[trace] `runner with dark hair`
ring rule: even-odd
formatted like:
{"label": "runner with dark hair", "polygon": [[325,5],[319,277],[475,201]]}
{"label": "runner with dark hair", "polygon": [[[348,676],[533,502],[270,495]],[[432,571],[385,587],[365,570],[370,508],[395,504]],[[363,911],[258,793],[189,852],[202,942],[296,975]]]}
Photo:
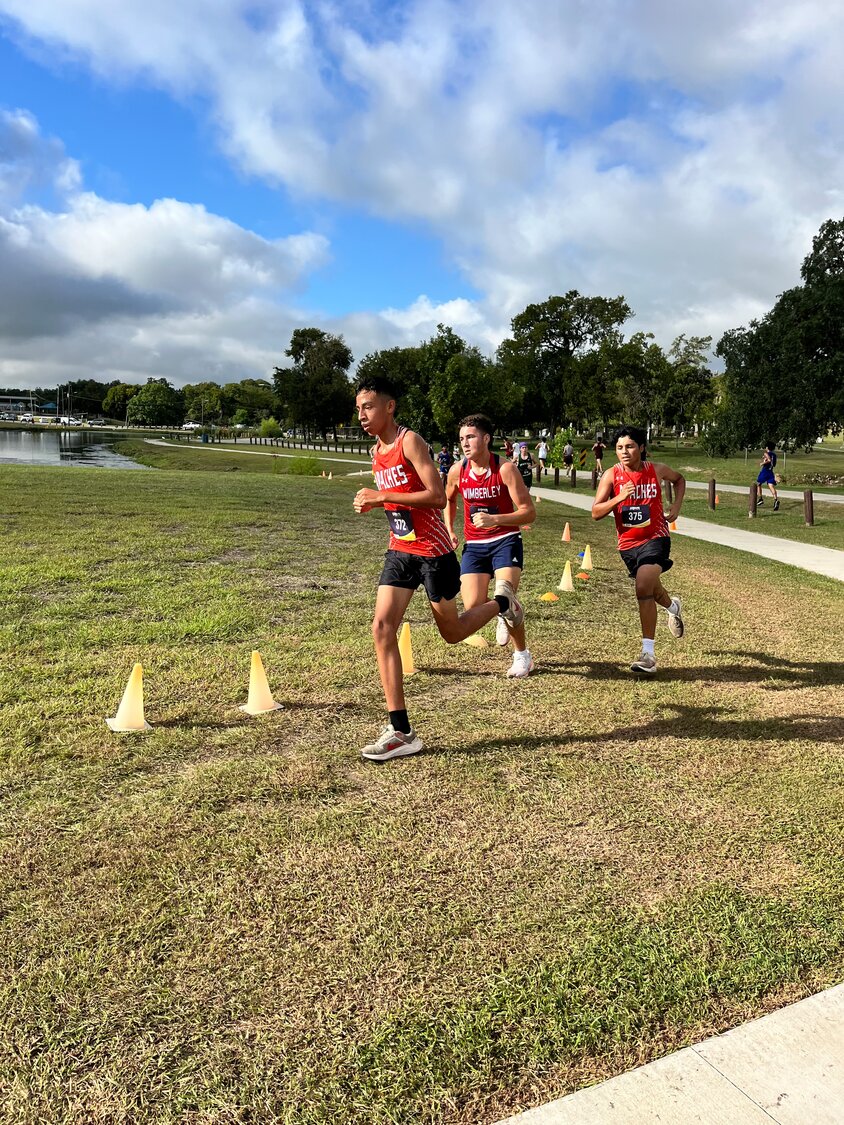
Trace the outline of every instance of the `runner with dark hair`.
{"label": "runner with dark hair", "polygon": [[[612,512],[615,519],[620,554],[635,582],[642,633],[642,653],[631,666],[632,671],[650,675],[656,672],[654,647],[658,604],[667,610],[669,632],[679,639],[685,632],[680,599],[669,595],[662,586],[661,575],[671,568],[669,524],[678,518],[685,492],[685,477],[667,465],[646,460],[646,434],[636,427],[623,426],[613,438],[619,464],[601,478],[592,507],[592,517],[598,521]],[[674,487],[674,499],[667,517],[663,512],[661,484],[669,480]]]}

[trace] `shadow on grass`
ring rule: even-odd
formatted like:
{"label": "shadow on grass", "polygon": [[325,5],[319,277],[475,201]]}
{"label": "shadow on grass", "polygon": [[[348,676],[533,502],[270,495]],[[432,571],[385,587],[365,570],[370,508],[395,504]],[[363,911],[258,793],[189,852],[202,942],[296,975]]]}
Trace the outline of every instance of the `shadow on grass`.
{"label": "shadow on grass", "polygon": [[[747,663],[722,665],[662,666],[657,677],[662,681],[704,682],[716,680],[720,683],[736,683],[757,684],[766,690],[779,691],[807,687],[844,686],[844,663],[832,662],[790,661],[760,653],[737,651],[708,652],[710,656],[743,658]],[[540,666],[562,675],[581,676],[599,680],[634,680],[628,664],[604,661],[563,661],[543,659]],[[774,683],[773,680],[788,680],[788,683]],[[634,682],[645,682],[641,677]]]}
{"label": "shadow on grass", "polygon": [[587,747],[601,744],[640,743],[647,747],[661,739],[701,740],[715,742],[786,742],[799,740],[830,744],[844,743],[844,718],[802,714],[777,717],[733,719],[733,709],[724,707],[671,705],[666,716],[643,723],[595,733],[583,732],[575,736],[556,733],[492,740],[481,740],[452,747],[430,746],[425,749],[428,754],[471,755],[500,751],[537,750],[555,747],[569,751],[574,744],[582,744]]}

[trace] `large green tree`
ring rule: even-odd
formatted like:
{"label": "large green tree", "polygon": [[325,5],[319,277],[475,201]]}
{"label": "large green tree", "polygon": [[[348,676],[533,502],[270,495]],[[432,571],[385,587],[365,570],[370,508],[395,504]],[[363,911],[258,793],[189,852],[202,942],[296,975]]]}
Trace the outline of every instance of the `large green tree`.
{"label": "large green tree", "polygon": [[148,380],[128,402],[127,417],[130,424],[154,426],[173,426],[180,425],[184,418],[184,403],[182,394],[164,378]]}
{"label": "large green tree", "polygon": [[222,414],[221,387],[216,383],[207,381],[201,383],[185,385],[182,389],[186,419],[194,421],[199,421],[205,423],[220,423]]}
{"label": "large green tree", "polygon": [[102,409],[105,416],[123,422],[126,418],[129,401],[141,390],[140,386],[123,383],[116,383],[110,387],[103,400]]}
{"label": "large green tree", "polygon": [[295,424],[317,431],[326,439],[329,428],[336,434],[336,424],[350,420],[354,406],[354,396],[347,372],[353,360],[353,355],[341,336],[336,336],[315,328],[300,328],[293,332],[290,345],[285,354],[293,360],[293,366],[288,368],[276,368],[274,372],[275,390],[286,417]]}
{"label": "large green tree", "polygon": [[665,422],[679,431],[687,429],[711,416],[715,396],[712,373],[708,367],[708,352],[712,342],[712,337],[687,337],[683,333],[674,340],[668,354],[668,379],[662,402],[662,415]]}
{"label": "large green tree", "polygon": [[357,379],[379,377],[387,379],[395,386],[398,397],[398,415],[402,423],[417,432],[426,436],[435,434],[429,392],[429,371],[423,368],[423,351],[421,346],[383,349],[368,354],[359,362],[356,375]]}

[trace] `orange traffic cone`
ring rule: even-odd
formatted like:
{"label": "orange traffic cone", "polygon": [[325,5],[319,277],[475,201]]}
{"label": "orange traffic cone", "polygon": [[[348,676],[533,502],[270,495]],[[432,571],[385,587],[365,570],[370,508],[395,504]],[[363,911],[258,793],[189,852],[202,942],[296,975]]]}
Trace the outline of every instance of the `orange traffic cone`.
{"label": "orange traffic cone", "polygon": [[153,729],[145,720],[143,697],[143,675],[141,663],[136,663],[133,667],[122,698],[116,716],[105,720],[110,729],[115,732],[128,732]]}
{"label": "orange traffic cone", "polygon": [[571,540],[570,524],[566,522],[562,535],[561,540],[563,542],[570,542]]}
{"label": "orange traffic cone", "polygon": [[677,525],[676,521],[672,521],[670,524],[670,530],[672,531],[676,531],[677,529]]}
{"label": "orange traffic cone", "polygon": [[414,663],[409,622],[405,622],[402,626],[401,632],[399,638],[399,650],[401,658],[403,674],[407,676],[417,673]]}
{"label": "orange traffic cone", "polygon": [[260,652],[253,651],[251,657],[250,677],[247,703],[238,708],[249,715],[256,715],[280,709],[282,705],[274,700],[269,687]]}

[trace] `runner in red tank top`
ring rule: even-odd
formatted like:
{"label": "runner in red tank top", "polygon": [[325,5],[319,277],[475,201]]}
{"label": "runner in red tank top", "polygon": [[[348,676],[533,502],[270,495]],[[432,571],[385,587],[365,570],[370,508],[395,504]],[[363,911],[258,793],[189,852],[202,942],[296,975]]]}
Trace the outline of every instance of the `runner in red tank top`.
{"label": "runner in red tank top", "polygon": [[[461,420],[459,435],[464,458],[450,469],[446,490],[447,502],[445,520],[454,547],[458,544],[455,526],[458,493],[463,501],[465,543],[461,565],[461,590],[464,604],[467,608],[484,603],[488,596],[490,579],[495,576],[497,594],[504,584],[517,591],[523,568],[523,546],[520,528],[532,524],[536,515],[534,505],[518,470],[511,461],[503,461],[490,449],[494,426],[484,414],[472,414]],[[507,677],[524,678],[535,668],[527,646],[524,622],[511,630],[500,615],[495,635],[500,645],[506,645],[512,637],[515,651]]]}
{"label": "runner in red tank top", "polygon": [[[662,605],[668,612],[668,629],[674,637],[682,637],[684,632],[681,602],[678,597],[671,598],[662,586],[661,575],[671,567],[669,524],[677,519],[685,493],[685,477],[665,464],[645,460],[646,433],[638,428],[624,426],[615,436],[615,446],[619,464],[601,477],[592,508],[593,519],[602,519],[612,511],[616,524],[619,551],[631,577],[635,579],[642,633],[642,653],[630,667],[634,672],[652,674],[656,671],[654,648],[657,618],[656,605]],[[667,517],[663,513],[661,484],[665,480],[674,485],[674,499]]]}
{"label": "runner in red tank top", "polygon": [[383,507],[390,525],[390,539],[377,593],[373,631],[379,670],[390,722],[378,740],[362,749],[362,756],[376,762],[420,752],[423,744],[412,728],[407,713],[403,687],[403,672],[396,634],[415,590],[424,584],[438,630],[449,644],[460,642],[501,613],[515,629],[524,614],[512,588],[504,585],[493,600],[486,600],[458,615],[455,598],[460,591],[460,567],[440,513],[447,503],[441,479],[423,438],[395,422],[396,392],[391,383],[382,377],[361,378],[355,400],[362,430],[377,438],[373,459],[376,488],[361,488],[354,498],[354,509],[360,514]]}

